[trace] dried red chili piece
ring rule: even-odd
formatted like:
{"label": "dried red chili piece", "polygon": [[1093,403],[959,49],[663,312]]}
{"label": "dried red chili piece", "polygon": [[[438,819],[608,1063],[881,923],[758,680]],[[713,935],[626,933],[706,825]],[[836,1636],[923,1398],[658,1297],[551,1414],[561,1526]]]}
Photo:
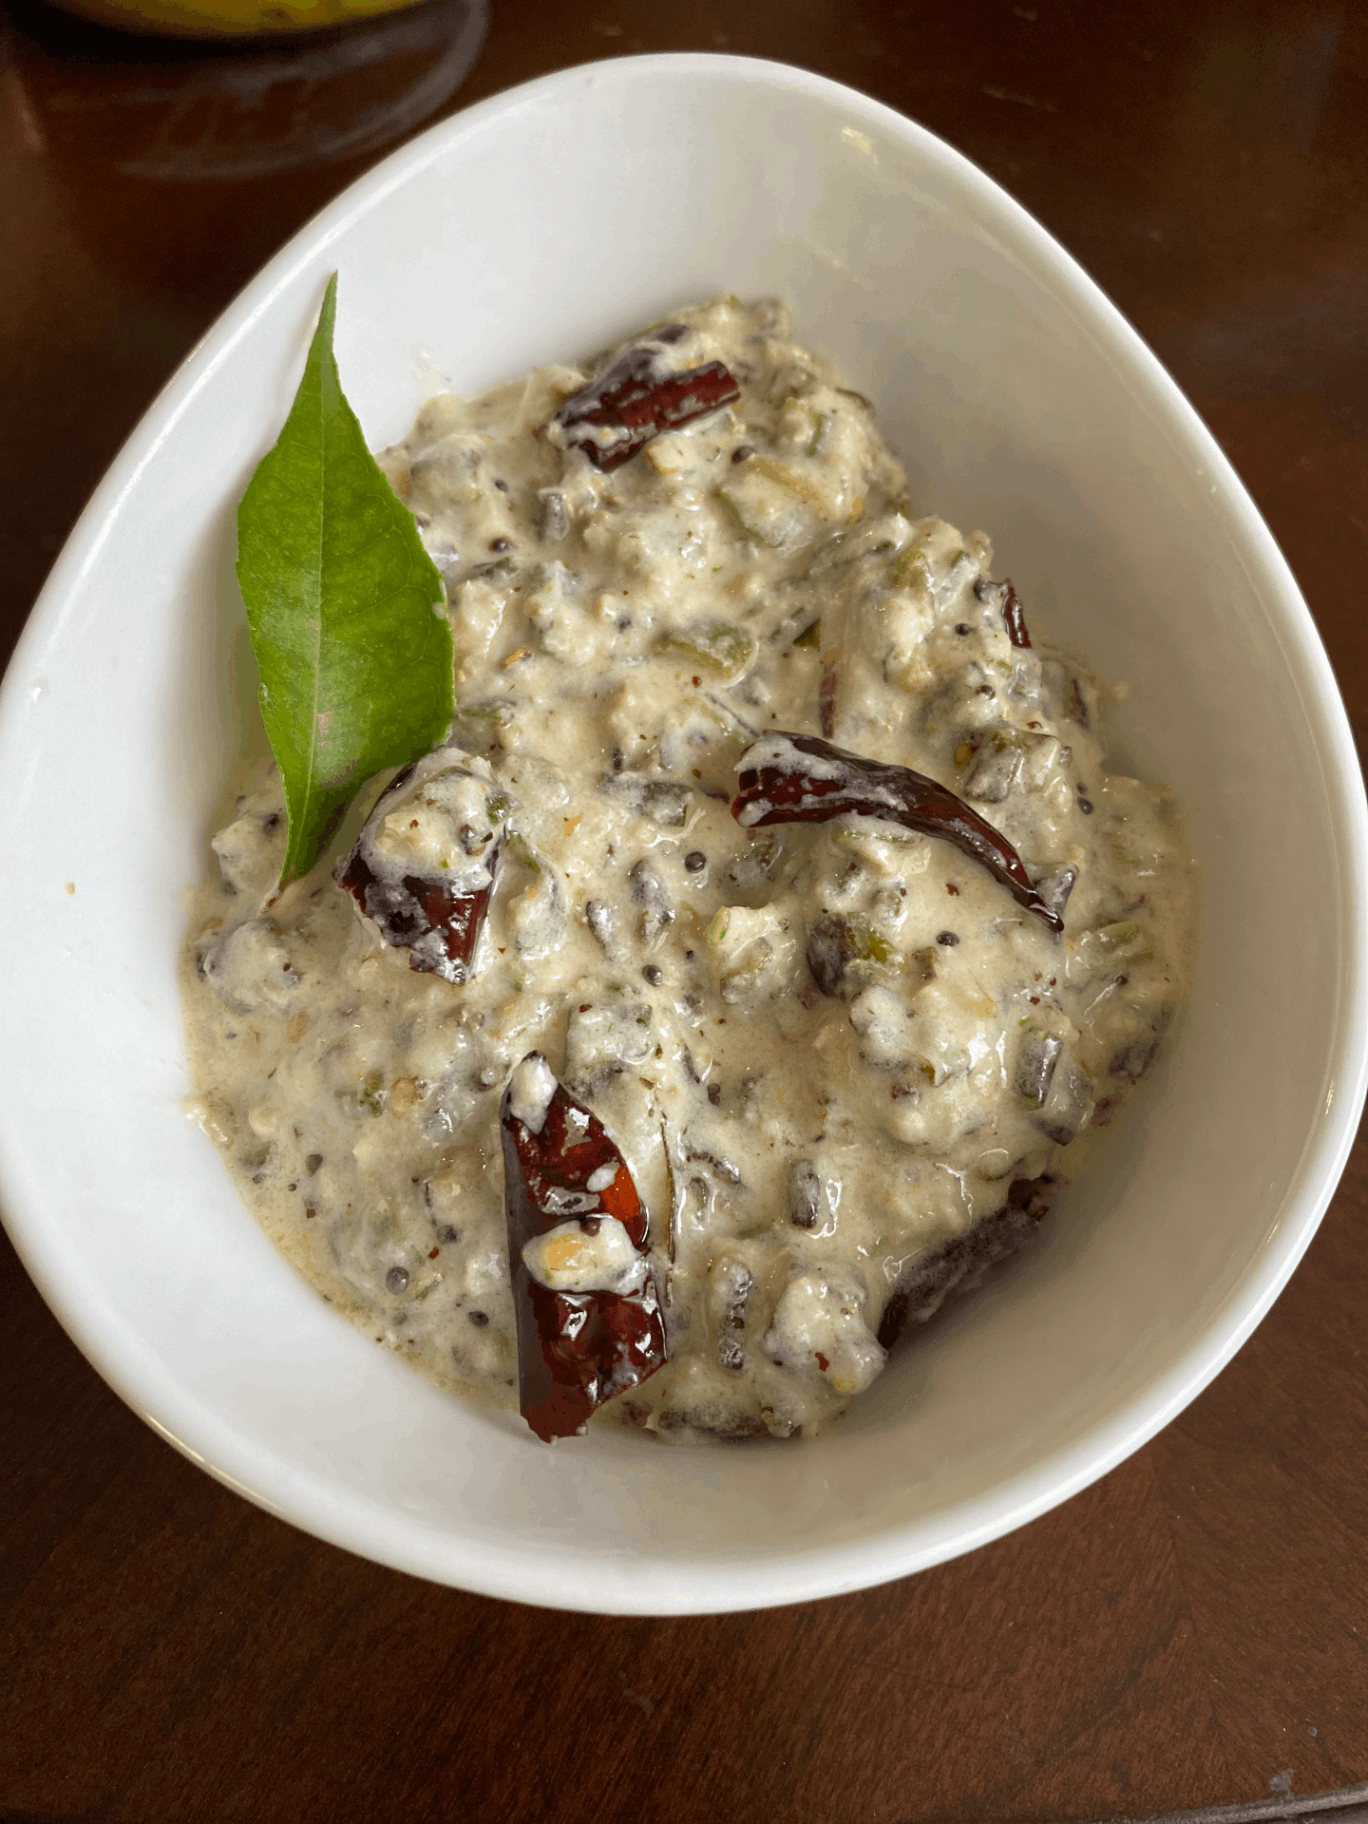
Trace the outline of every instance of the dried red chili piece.
{"label": "dried red chili piece", "polygon": [[581,1433],[593,1412],[609,1398],[648,1379],[666,1360],[664,1324],[647,1254],[650,1224],[622,1155],[597,1118],[567,1094],[540,1053],[532,1052],[515,1068],[500,1106],[506,1217],[520,1361],[520,1409],[532,1430],[545,1441]]}
{"label": "dried red chili piece", "polygon": [[1003,602],[1002,611],[1011,646],[1020,649],[1030,649],[1032,644],[1021,605],[1011,581],[1007,579],[1005,584],[1006,594]]}
{"label": "dried red chili piece", "polygon": [[[411,969],[434,973],[458,985],[467,980],[491,897],[500,846],[501,820],[489,808],[489,782],[440,751],[400,771],[379,799],[354,848],[337,869],[334,877],[376,925],[387,944],[408,949]],[[444,780],[455,780],[472,798],[467,822],[460,819],[459,799],[455,800],[456,864],[418,871],[387,858],[376,846],[376,833],[410,794],[441,786]]]}
{"label": "dried red chili piece", "polygon": [[[410,950],[410,967],[417,971],[437,973],[456,984],[466,981],[492,892],[492,883],[472,894],[456,893],[441,880],[405,875],[395,884],[378,879],[358,852],[353,851],[335,878],[351,894],[363,911],[375,921],[387,943]],[[498,851],[489,859],[492,871]]]}
{"label": "dried red chili piece", "polygon": [[597,469],[609,472],[629,460],[655,436],[687,423],[739,398],[740,388],[725,364],[714,362],[680,372],[670,371],[663,350],[686,334],[685,325],[671,324],[625,351],[610,367],[561,406],[552,419],[562,432],[566,444],[580,448]]}
{"label": "dried red chili piece", "polygon": [[907,768],[879,763],[845,751],[817,737],[779,731],[752,744],[741,756],[739,790],[732,804],[732,815],[747,829],[788,822],[823,822],[851,813],[892,821],[918,832],[946,840],[987,869],[1021,905],[1058,933],[1064,922],[1035,889],[1019,856],[1008,840],[947,788]]}
{"label": "dried red chili piece", "polygon": [[[974,586],[974,592],[980,601],[987,603],[996,595],[1000,601],[1002,615],[1011,645],[1018,649],[1030,649],[1032,645],[1021,604],[1009,577],[1001,584],[982,578]],[[969,628],[958,629],[967,632]]]}

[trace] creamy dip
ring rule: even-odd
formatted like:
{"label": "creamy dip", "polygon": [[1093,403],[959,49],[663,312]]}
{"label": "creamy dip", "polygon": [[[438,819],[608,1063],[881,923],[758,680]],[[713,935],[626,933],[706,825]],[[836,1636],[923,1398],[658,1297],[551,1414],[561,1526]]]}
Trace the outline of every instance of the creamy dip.
{"label": "creamy dip", "polygon": [[[307,1280],[368,1333],[447,1386],[515,1405],[517,1366],[499,1135],[499,1103],[528,1053],[545,1055],[512,1092],[533,1097],[543,1068],[598,1117],[625,1159],[645,1210],[669,1353],[664,1368],[605,1407],[600,1420],[684,1435],[812,1435],[882,1371],[893,1339],[1025,1236],[1151,1058],[1186,988],[1193,868],[1172,796],[1104,766],[1097,680],[1033,638],[984,536],[913,514],[904,473],[878,433],[871,405],[792,339],[782,307],[725,300],[681,311],[647,346],[653,374],[726,363],[740,397],[603,470],[556,415],[593,371],[550,366],[474,402],[439,394],[382,463],[447,581],[459,708],[449,739],[378,805],[356,850],[378,881],[444,868],[490,899],[469,968],[392,946],[323,868],[273,898],[286,838],[283,794],[269,769],[245,778],[194,908],[184,981],[198,1112],[260,1220]],[[869,815],[748,830],[730,812],[740,756],[770,731],[801,731],[947,784],[1011,843],[1064,933],[1024,909],[987,869],[948,842]],[[527,1268],[545,1284],[638,1284],[643,1269],[617,1223],[539,1239]]]}

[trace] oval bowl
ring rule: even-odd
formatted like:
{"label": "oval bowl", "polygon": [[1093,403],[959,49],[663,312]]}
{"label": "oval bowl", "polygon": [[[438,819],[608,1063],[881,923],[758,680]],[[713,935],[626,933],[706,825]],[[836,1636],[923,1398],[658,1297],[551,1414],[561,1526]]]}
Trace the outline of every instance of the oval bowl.
{"label": "oval bowl", "polygon": [[[529,1603],[620,1613],[712,1612],[823,1597],[904,1575],[989,1541],[1067,1498],[1132,1453],[1194,1397],[1249,1335],[1295,1267],[1338,1181],[1363,1101],[1368,1022],[1362,961],[1368,819],[1349,730],[1324,652],[1290,573],[1237,477],[1166,373],[1075,262],[990,180],[929,133],[870,99],[793,68],[685,54],[623,60],[557,74],[457,114],[376,167],[306,227],[227,310],[147,413],[95,495],[55,568],[5,680],[0,716],[4,1057],[0,1065],[0,1194],[19,1253],[72,1339],[129,1404],[192,1460],[263,1507],[334,1543],[419,1576]],[[205,867],[211,818],[250,708],[252,672],[231,571],[234,503],[289,408],[327,273],[340,270],[338,358],[372,447],[397,439],[441,378],[470,394],[546,360],[579,357],[680,303],[724,291],[785,296],[799,336],[839,360],[908,464],[917,509],[990,531],[1041,632],[1129,687],[1124,757],[1182,794],[1203,872],[1203,938],[1194,997],[1165,1057],[1091,1175],[1067,1195],[1044,1243],[931,1327],[834,1431],[812,1446],[668,1449],[623,1432],[544,1449],[516,1420],[445,1397],[337,1318],[278,1258],[238,1199],[213,1148],[181,1112],[187,1084],[176,976],[188,891]]]}

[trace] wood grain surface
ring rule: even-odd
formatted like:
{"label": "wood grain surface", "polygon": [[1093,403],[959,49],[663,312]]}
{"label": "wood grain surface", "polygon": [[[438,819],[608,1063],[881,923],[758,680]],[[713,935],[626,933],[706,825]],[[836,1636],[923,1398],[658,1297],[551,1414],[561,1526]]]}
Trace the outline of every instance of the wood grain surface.
{"label": "wood grain surface", "polygon": [[[1343,1788],[1368,1779],[1368,1150],[1361,1140],[1318,1238],[1268,1320],[1211,1389],[1137,1457],[1057,1512],[963,1560],[871,1593],[779,1611],[690,1620],[611,1620],[533,1611],[420,1584],[305,1537],[220,1488],[145,1429],[86,1366],[4,1246],[0,1376],[0,1818],[144,1824],[353,1820],[774,1821],[1089,1820]],[[1084,263],[1166,361],[1241,472],[1303,585],[1359,730],[1368,716],[1368,8],[1325,0],[1029,0],[751,0],[493,0],[483,50],[464,0],[438,0],[373,32],[362,60],[339,34],[304,53],[183,48],[87,28],[26,0],[8,15],[0,80],[0,634],[7,649],[88,493],[161,383],[243,281],[307,216],[407,131],[530,75],[640,49],[700,48],[785,58],[863,88],[939,132],[1007,187]]]}

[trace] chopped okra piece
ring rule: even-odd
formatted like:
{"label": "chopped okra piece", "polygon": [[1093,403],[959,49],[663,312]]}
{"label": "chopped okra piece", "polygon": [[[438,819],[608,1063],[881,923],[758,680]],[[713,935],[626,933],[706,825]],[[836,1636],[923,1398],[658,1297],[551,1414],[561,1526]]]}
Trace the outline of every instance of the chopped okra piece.
{"label": "chopped okra piece", "polygon": [[469,754],[490,754],[497,748],[500,731],[508,726],[514,713],[512,704],[506,701],[458,706],[449,738],[451,745]]}
{"label": "chopped okra piece", "polygon": [[783,842],[778,836],[770,835],[752,843],[745,852],[729,861],[724,871],[723,877],[727,885],[744,890],[760,887],[774,877],[783,855]]}
{"label": "chopped okra piece", "polygon": [[771,465],[755,460],[736,477],[729,477],[727,486],[719,491],[719,499],[734,521],[747,536],[764,546],[777,549],[799,542],[809,531],[812,521],[807,505],[788,480]]}
{"label": "chopped okra piece", "polygon": [[[847,1000],[870,974],[903,969],[903,960],[882,934],[867,926],[858,926],[836,915],[826,914],[815,922],[810,931],[805,955],[811,977],[821,993],[837,1000]],[[912,960],[912,969],[920,984],[934,976],[933,952],[921,951]]]}
{"label": "chopped okra piece", "polygon": [[549,955],[563,943],[568,923],[566,895],[558,870],[524,846],[523,860],[525,867],[530,860],[530,881],[512,901],[509,916],[511,932],[518,955],[530,961],[537,961]]}
{"label": "chopped okra piece", "polygon": [[670,634],[665,643],[668,649],[678,651],[688,659],[730,683],[739,680],[755,654],[755,640],[742,629],[723,619],[710,619]]}
{"label": "chopped okra piece", "polygon": [[538,531],[541,541],[548,544],[557,543],[564,539],[569,529],[568,511],[564,491],[556,488],[540,490],[539,498],[540,504]]}
{"label": "chopped okra piece", "polygon": [[1154,955],[1153,940],[1147,927],[1138,921],[1124,920],[1082,933],[1077,942],[1077,955],[1083,974],[1100,974],[1122,963],[1133,963],[1149,959]]}
{"label": "chopped okra piece", "polygon": [[825,1223],[830,1215],[830,1204],[826,1188],[813,1162],[808,1159],[798,1159],[791,1164],[789,1172],[789,1211],[791,1224],[800,1229],[812,1230]]}
{"label": "chopped okra piece", "polygon": [[706,942],[717,963],[720,989],[724,1002],[742,1002],[765,987],[794,952],[793,941],[787,938],[779,918],[771,907],[724,906],[718,909],[706,932]]}
{"label": "chopped okra piece", "polygon": [[1022,753],[1019,743],[1006,731],[992,730],[980,746],[965,782],[966,793],[981,802],[1002,803],[1009,796],[1022,767]]}
{"label": "chopped okra piece", "polygon": [[1152,1031],[1114,1050],[1108,1064],[1108,1074],[1133,1084],[1146,1074],[1158,1052],[1161,1036],[1158,1032]]}
{"label": "chopped okra piece", "polygon": [[1146,1074],[1153,1063],[1163,1037],[1172,1021],[1174,1008],[1162,1005],[1132,1038],[1116,1047],[1108,1063],[1108,1074],[1133,1084]]}
{"label": "chopped okra piece", "polygon": [[585,902],[584,912],[586,922],[592,934],[609,957],[616,958],[620,948],[616,909],[606,901],[591,898]]}
{"label": "chopped okra piece", "polygon": [[1069,898],[1077,881],[1079,870],[1072,866],[1065,866],[1053,874],[1036,882],[1037,890],[1044,901],[1062,919]]}
{"label": "chopped okra piece", "polygon": [[1058,1145],[1067,1146],[1090,1119],[1093,1108],[1092,1081],[1066,1051],[1054,1068],[1043,1104],[1031,1118],[1034,1124]]}
{"label": "chopped okra piece", "polygon": [[1063,1046],[1063,1040],[1052,1034],[1028,1031],[1023,1037],[1017,1065],[1016,1086],[1018,1094],[1037,1108],[1043,1107]]}
{"label": "chopped okra piece", "polygon": [[713,1297],[718,1307],[718,1362],[723,1368],[738,1372],[745,1367],[746,1357],[742,1339],[747,1317],[747,1308],[754,1286],[753,1274],[742,1262],[722,1261],[714,1271]]}
{"label": "chopped okra piece", "polygon": [[627,804],[639,815],[660,828],[679,828],[684,824],[691,793],[687,786],[677,781],[653,778],[637,773],[622,772],[606,774],[600,779],[600,789],[604,794]]}
{"label": "chopped okra piece", "polygon": [[834,915],[825,915],[817,920],[810,930],[806,950],[806,960],[810,975],[819,992],[829,998],[844,1000],[848,998],[847,973],[857,954],[852,928],[847,920]]}
{"label": "chopped okra piece", "polygon": [[634,901],[641,907],[640,920],[640,936],[647,945],[654,944],[674,920],[674,909],[668,893],[657,871],[647,861],[639,860],[630,868],[628,876]]}
{"label": "chopped okra piece", "polygon": [[977,1220],[965,1234],[918,1257],[889,1297],[878,1328],[878,1340],[887,1349],[910,1328],[931,1318],[950,1295],[974,1289],[987,1269],[1009,1256],[1029,1241],[1049,1211],[1057,1180],[1047,1174],[1035,1179],[1017,1178],[1011,1183],[1005,1204]]}

